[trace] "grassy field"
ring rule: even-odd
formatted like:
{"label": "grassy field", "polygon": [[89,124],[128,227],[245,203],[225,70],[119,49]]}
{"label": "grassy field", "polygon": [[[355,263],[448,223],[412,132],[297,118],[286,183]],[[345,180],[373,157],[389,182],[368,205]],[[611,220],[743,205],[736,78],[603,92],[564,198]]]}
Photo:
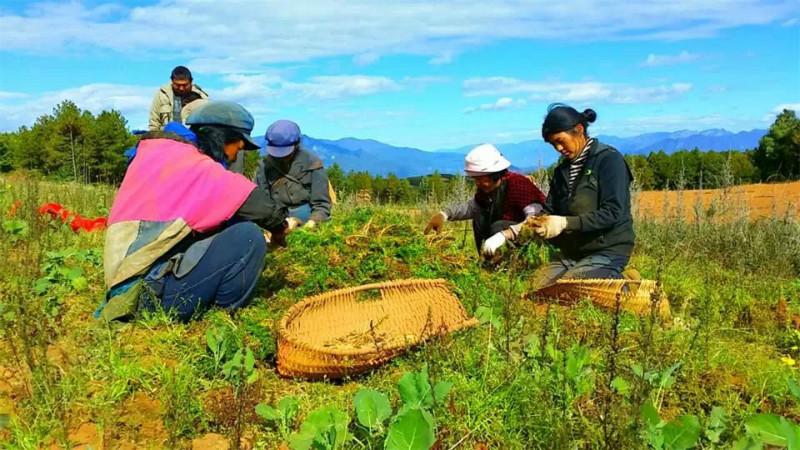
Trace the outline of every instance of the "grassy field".
{"label": "grassy field", "polygon": [[[0,448],[253,448],[376,449],[380,448],[495,449],[651,448],[656,449],[793,447],[799,444],[800,391],[796,368],[800,353],[800,226],[792,214],[750,221],[746,214],[717,221],[712,209],[689,221],[679,214],[655,221],[653,213],[640,216],[636,224],[638,242],[632,264],[646,278],[659,280],[674,313],[670,320],[597,309],[588,301],[565,307],[531,296],[530,277],[552,250],[533,241],[491,266],[480,262],[462,223],[450,223],[445,234],[426,238],[420,230],[437,205],[372,207],[340,203],[332,221],[311,232],[301,231],[288,236],[289,247],[270,254],[254,302],[234,317],[215,309],[191,324],[176,323],[163,313],[146,315],[122,327],[108,327],[91,318],[102,297],[102,233],[75,233],[59,221],[41,219],[36,210],[44,202],[57,202],[88,217],[106,214],[114,193],[110,188],[36,182],[23,178],[0,178],[0,210],[2,217],[0,304]],[[275,328],[284,310],[305,296],[357,284],[410,277],[447,278],[469,312],[479,318],[482,325],[420,346],[368,375],[337,382],[309,382],[280,378],[275,371]]]}

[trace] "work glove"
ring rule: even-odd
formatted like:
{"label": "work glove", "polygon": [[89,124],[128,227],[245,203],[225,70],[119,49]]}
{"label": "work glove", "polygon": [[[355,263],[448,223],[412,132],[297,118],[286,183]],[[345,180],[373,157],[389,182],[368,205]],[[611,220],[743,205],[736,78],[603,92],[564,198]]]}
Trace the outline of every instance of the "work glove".
{"label": "work glove", "polygon": [[483,243],[481,248],[481,252],[484,257],[490,257],[494,256],[498,249],[506,243],[507,239],[503,232],[499,232],[486,239]]}
{"label": "work glove", "polygon": [[302,224],[301,220],[295,217],[290,216],[285,219],[287,225],[284,232],[288,233],[296,229]]}
{"label": "work glove", "polygon": [[444,224],[447,220],[447,214],[443,212],[439,212],[432,217],[426,226],[424,230],[424,234],[428,234],[431,230],[438,234],[443,228]]}
{"label": "work glove", "polygon": [[315,228],[316,224],[316,222],[312,219],[310,219],[301,227],[307,230],[309,230]]}
{"label": "work glove", "polygon": [[533,230],[539,236],[545,239],[551,239],[559,235],[563,232],[567,225],[566,217],[562,216],[549,215],[547,216],[541,216],[536,219]]}

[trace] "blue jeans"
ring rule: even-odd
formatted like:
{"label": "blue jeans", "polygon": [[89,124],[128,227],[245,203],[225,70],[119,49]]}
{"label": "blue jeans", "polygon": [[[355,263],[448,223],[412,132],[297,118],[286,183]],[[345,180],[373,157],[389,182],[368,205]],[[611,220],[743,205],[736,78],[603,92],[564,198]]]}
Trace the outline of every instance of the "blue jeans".
{"label": "blue jeans", "polygon": [[[244,306],[249,302],[257,281],[264,267],[267,248],[261,229],[252,222],[239,222],[225,228],[216,235],[206,251],[191,271],[178,278],[173,273],[169,273],[159,280],[147,280],[147,284],[152,290],[152,294],[159,299],[164,310],[175,314],[182,321],[187,321],[203,312],[213,305],[233,310]],[[146,303],[145,307],[152,310],[152,306]]]}
{"label": "blue jeans", "polygon": [[629,255],[607,254],[600,253],[590,255],[579,260],[570,259],[559,254],[547,265],[537,271],[534,281],[534,288],[538,289],[553,283],[559,279],[623,279],[622,273],[629,260]]}

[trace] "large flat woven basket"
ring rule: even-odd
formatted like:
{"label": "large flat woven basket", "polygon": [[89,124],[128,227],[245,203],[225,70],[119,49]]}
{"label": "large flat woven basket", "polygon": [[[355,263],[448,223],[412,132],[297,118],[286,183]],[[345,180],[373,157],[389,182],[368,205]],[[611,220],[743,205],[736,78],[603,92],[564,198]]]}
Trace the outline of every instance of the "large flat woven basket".
{"label": "large flat woven basket", "polygon": [[306,298],[289,309],[281,320],[278,335],[277,369],[282,376],[314,379],[333,378],[356,375],[377,367],[411,347],[433,337],[476,325],[477,319],[469,317],[459,300],[451,293],[445,280],[410,279],[372,284],[337,290]]}
{"label": "large flat woven basket", "polygon": [[636,314],[650,314],[653,303],[657,298],[656,311],[661,317],[669,317],[670,313],[668,301],[662,291],[656,294],[656,282],[652,280],[604,279],[568,279],[558,281],[536,291],[535,296],[553,298],[567,303],[571,303],[588,298],[597,306],[612,310],[616,308],[617,297],[619,296],[620,308]]}

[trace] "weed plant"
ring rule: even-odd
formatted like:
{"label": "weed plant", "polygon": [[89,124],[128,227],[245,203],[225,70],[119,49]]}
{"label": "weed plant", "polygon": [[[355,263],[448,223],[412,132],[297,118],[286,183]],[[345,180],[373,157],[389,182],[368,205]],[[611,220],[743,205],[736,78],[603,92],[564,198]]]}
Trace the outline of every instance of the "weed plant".
{"label": "weed plant", "polygon": [[[790,447],[797,437],[796,421],[800,415],[796,367],[800,356],[800,230],[796,215],[750,222],[744,210],[728,216],[722,200],[712,211],[698,208],[693,221],[682,215],[636,219],[637,245],[631,264],[646,278],[657,280],[671,304],[672,318],[664,321],[654,313],[637,318],[621,309],[601,310],[588,301],[566,306],[534,298],[528,285],[536,269],[551,256],[551,248],[532,240],[489,264],[478,259],[470,233],[459,223],[448,223],[444,234],[424,237],[420,229],[441,203],[377,207],[346,201],[337,205],[332,221],[288,235],[288,247],[270,253],[253,304],[234,315],[215,309],[189,324],[179,323],[162,311],[145,314],[132,323],[109,328],[91,318],[102,297],[102,233],[74,233],[60,222],[42,219],[35,210],[44,202],[57,202],[86,216],[106,215],[113,189],[5,178],[0,180],[0,273],[0,447],[29,449],[99,444],[107,448],[191,448],[192,440],[212,432],[224,434],[234,447],[245,444],[260,448],[393,448],[389,442],[438,448],[570,449],[577,448],[759,448],[764,445]],[[364,376],[335,382],[309,382],[279,378],[274,368],[276,325],[288,307],[307,296],[364,283],[412,277],[444,278],[481,326],[430,341]],[[416,401],[401,385],[427,386],[447,390]],[[97,430],[94,443],[78,432],[82,426]],[[404,440],[409,429],[421,431],[414,445]]]}

